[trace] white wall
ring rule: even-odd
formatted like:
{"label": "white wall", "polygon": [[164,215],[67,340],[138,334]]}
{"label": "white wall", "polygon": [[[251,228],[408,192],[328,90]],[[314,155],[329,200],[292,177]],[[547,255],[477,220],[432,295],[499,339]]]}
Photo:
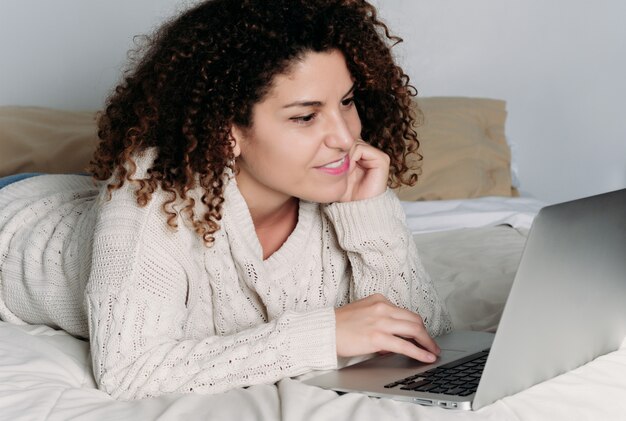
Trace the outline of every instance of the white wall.
{"label": "white wall", "polygon": [[151,32],[162,20],[184,7],[185,0],[0,0],[0,105],[34,105],[56,107],[68,109],[99,108],[120,77],[122,68],[127,64],[127,51],[132,48],[134,36]]}
{"label": "white wall", "polygon": [[[544,200],[555,202],[626,187],[626,108],[621,105],[626,96],[626,2],[610,0],[587,1],[583,0],[375,0],[393,31],[405,39],[397,54],[421,95],[479,96],[505,99],[508,104],[507,134],[516,147],[514,160],[518,163],[522,189]],[[148,32],[164,18],[193,0],[0,0],[0,104],[37,105],[73,109],[99,107],[118,79],[134,35]]]}
{"label": "white wall", "polygon": [[547,201],[561,201],[626,187],[626,108],[623,104],[626,99],[626,2],[607,0],[594,1],[576,0],[545,1],[541,0],[377,0],[381,15],[405,41],[399,49],[398,55],[422,96],[444,95],[478,96],[505,99],[508,107],[507,136],[515,145],[515,159],[518,164],[522,189]]}

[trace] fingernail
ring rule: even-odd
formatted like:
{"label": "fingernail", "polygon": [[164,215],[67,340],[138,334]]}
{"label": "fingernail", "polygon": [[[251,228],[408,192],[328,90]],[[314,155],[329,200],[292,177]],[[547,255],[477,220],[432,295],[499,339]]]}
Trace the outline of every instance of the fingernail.
{"label": "fingernail", "polygon": [[428,354],[426,357],[427,361],[430,362],[434,362],[436,360],[436,356],[432,354]]}

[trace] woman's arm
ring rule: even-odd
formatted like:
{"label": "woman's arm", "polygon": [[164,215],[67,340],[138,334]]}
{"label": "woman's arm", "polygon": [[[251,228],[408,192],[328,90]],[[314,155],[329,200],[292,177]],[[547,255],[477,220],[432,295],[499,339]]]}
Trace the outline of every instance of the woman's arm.
{"label": "woman's arm", "polygon": [[436,336],[451,329],[450,319],[429,277],[422,266],[416,247],[406,226],[404,211],[393,191],[387,190],[383,194],[364,200],[326,205],[324,211],[334,226],[340,246],[347,252],[352,270],[351,302],[376,294],[381,294],[396,306],[418,312],[430,334]]}
{"label": "woman's arm", "polygon": [[[219,336],[211,332],[199,339],[188,332],[190,284],[209,281],[205,278],[198,279],[203,263],[195,262],[190,241],[196,234],[180,226],[176,233],[167,228],[158,200],[152,200],[144,209],[135,205],[133,195],[123,189],[113,194],[111,202],[104,204],[96,227],[91,274],[86,293],[92,356],[95,376],[100,388],[117,398],[134,399],[174,392],[181,393],[190,392],[215,393],[236,387],[275,382],[282,378],[301,374],[312,369],[328,369],[336,367],[335,321],[333,308],[325,308],[305,313],[286,312],[276,319],[228,336]],[[202,321],[211,331],[213,320]],[[211,309],[202,314],[213,315]]]}

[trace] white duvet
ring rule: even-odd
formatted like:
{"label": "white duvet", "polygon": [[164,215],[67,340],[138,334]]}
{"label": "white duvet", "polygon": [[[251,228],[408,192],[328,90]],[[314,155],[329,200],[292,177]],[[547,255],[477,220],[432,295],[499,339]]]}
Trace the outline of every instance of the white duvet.
{"label": "white duvet", "polygon": [[522,197],[514,198],[492,197],[484,197],[472,199],[432,201],[402,202],[407,218],[407,225],[414,234],[420,233],[502,225],[506,224],[516,228],[530,228],[533,218],[544,205],[541,201],[533,198]]}
{"label": "white duvet", "polygon": [[[379,400],[356,394],[337,395],[333,392],[306,385],[295,379],[284,379],[276,384],[239,389],[216,395],[173,395],[130,402],[116,401],[97,389],[92,376],[87,343],[43,326],[17,326],[0,321],[0,420],[265,420],[398,420],[626,420],[626,346],[600,357],[577,369],[496,402],[476,412],[461,412],[421,406],[384,399]],[[440,293],[447,303],[456,327],[495,330],[533,216],[542,204],[530,199],[485,198],[467,201],[423,202],[405,204],[408,220],[424,262]]]}

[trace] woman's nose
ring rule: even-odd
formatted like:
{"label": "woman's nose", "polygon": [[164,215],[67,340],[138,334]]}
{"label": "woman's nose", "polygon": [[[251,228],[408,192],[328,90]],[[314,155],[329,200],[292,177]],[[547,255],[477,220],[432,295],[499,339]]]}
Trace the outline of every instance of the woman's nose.
{"label": "woman's nose", "polygon": [[343,115],[337,115],[330,119],[327,130],[325,140],[326,146],[330,148],[343,150],[346,151],[350,149],[355,141],[355,138],[352,133],[349,125]]}

